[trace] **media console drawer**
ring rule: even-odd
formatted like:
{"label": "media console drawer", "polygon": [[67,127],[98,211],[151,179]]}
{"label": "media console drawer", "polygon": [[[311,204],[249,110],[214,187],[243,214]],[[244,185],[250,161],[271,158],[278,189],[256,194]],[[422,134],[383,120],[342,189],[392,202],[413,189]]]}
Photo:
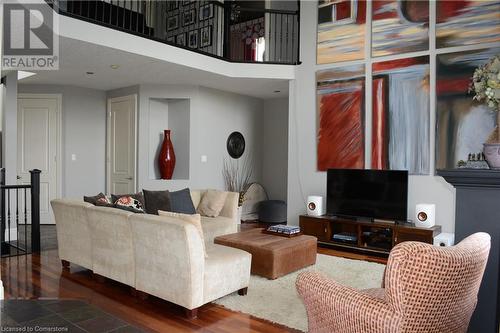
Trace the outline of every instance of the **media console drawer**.
{"label": "media console drawer", "polygon": [[[399,243],[406,241],[418,241],[432,244],[434,236],[438,235],[441,231],[441,226],[435,226],[431,228],[421,228],[410,225],[393,224],[376,222],[362,221],[358,221],[327,216],[315,216],[301,215],[299,218],[300,227],[303,234],[317,237],[318,242],[335,246],[339,246],[347,250],[351,249],[388,254],[392,248]],[[353,241],[339,241],[339,236],[333,238],[334,234],[339,234],[354,236]]]}
{"label": "media console drawer", "polygon": [[299,225],[301,230],[304,234],[314,236],[320,241],[325,242],[331,240],[331,224],[329,220],[308,216],[301,216],[299,220]]}

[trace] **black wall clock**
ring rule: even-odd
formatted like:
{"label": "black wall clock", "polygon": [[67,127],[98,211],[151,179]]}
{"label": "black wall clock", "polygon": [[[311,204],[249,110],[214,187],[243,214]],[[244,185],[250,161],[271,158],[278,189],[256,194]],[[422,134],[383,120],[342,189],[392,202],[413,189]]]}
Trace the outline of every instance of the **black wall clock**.
{"label": "black wall clock", "polygon": [[232,158],[236,159],[240,158],[243,154],[245,150],[245,140],[243,136],[240,132],[234,132],[229,135],[229,136],[227,140],[227,150],[229,154]]}

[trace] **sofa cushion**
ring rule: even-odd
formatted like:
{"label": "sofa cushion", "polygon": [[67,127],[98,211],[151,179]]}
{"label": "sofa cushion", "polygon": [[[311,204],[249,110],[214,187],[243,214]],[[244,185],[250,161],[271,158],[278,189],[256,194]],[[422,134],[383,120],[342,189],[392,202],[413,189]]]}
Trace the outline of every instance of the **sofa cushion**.
{"label": "sofa cushion", "polygon": [[200,203],[197,208],[198,213],[205,216],[210,217],[217,217],[220,213],[225,203],[227,195],[227,192],[216,190],[207,190],[203,195],[201,199]]}
{"label": "sofa cushion", "polygon": [[146,213],[158,215],[158,210],[166,211],[170,211],[170,195],[168,190],[162,191],[151,191],[143,189],[144,198],[145,202],[145,209]]}
{"label": "sofa cushion", "polygon": [[179,219],[185,222],[190,223],[195,226],[199,233],[202,241],[203,243],[203,251],[206,258],[207,256],[207,252],[205,246],[203,230],[201,224],[201,218],[200,214],[188,214],[178,213],[167,211],[158,210],[158,215],[170,217]]}
{"label": "sofa cushion", "polygon": [[120,197],[131,197],[138,200],[141,204],[142,207],[145,207],[145,201],[142,192],[137,192],[139,193],[131,194],[111,194],[111,200],[114,204]]}
{"label": "sofa cushion", "polygon": [[214,218],[201,216],[201,223],[204,235],[205,244],[208,246],[214,244],[214,238],[218,236],[223,235],[229,234],[237,232],[237,226],[234,221],[234,219],[220,216]]}
{"label": "sofa cushion", "polygon": [[178,213],[189,214],[196,214],[196,212],[191,196],[189,188],[186,188],[178,191],[170,192],[170,211]]}
{"label": "sofa cushion", "polygon": [[128,211],[135,213],[144,213],[144,208],[140,201],[130,196],[123,196],[119,198],[118,198],[115,203],[115,208],[116,208]]}
{"label": "sofa cushion", "polygon": [[203,290],[203,299],[204,303],[212,301],[226,295],[231,292],[248,287],[250,278],[251,254],[247,252],[234,248],[214,244],[207,247],[208,257],[205,261],[204,283]]}

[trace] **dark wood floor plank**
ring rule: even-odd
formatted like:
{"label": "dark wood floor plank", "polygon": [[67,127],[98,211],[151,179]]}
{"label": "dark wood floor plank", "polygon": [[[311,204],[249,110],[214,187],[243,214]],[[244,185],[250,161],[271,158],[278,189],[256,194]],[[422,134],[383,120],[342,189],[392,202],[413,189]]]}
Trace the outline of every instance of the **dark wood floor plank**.
{"label": "dark wood floor plank", "polygon": [[79,299],[84,300],[113,315],[134,325],[150,332],[192,333],[231,333],[235,332],[266,333],[298,332],[298,331],[257,318],[247,314],[235,312],[214,304],[208,304],[201,307],[198,313],[198,318],[191,320],[186,319],[182,308],[154,297],[150,297],[145,301],[131,295],[129,287],[109,280],[101,284],[94,279],[91,272],[72,263],[69,269],[63,269],[56,250],[50,250],[37,254],[16,257],[2,258],[0,264],[6,299]]}

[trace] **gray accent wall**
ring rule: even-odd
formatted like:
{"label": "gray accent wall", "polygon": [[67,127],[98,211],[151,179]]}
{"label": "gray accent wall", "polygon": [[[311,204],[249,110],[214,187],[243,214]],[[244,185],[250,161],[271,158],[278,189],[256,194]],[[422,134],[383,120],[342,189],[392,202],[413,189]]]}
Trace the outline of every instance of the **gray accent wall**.
{"label": "gray accent wall", "polygon": [[[78,87],[51,85],[18,85],[18,93],[51,94],[62,94],[62,196],[70,198],[80,198],[84,195],[94,195],[105,190],[105,159],[106,125],[106,93],[102,91]],[[76,160],[72,161],[72,154],[76,154]]]}
{"label": "gray accent wall", "polygon": [[[174,85],[141,85],[107,92],[107,97],[117,97],[134,93],[138,93],[138,127],[137,178],[138,190],[146,189],[155,190],[165,189],[176,190],[187,187],[194,188],[209,188],[224,189],[222,170],[224,158],[230,158],[226,149],[226,141],[229,134],[234,131],[240,131],[245,137],[247,145],[245,155],[251,155],[253,160],[254,181],[262,181],[262,117],[264,104],[261,99],[226,92],[205,87]],[[162,142],[161,128],[151,124],[161,123],[179,128],[172,132],[172,139],[178,163],[172,180],[157,179],[155,165],[159,146]],[[162,115],[159,101],[167,101]],[[207,157],[207,162],[200,161],[203,155]],[[187,158],[179,158],[188,154]]]}
{"label": "gray accent wall", "polygon": [[280,98],[264,100],[263,127],[262,182],[267,192],[270,199],[287,201],[288,152],[288,98]]}
{"label": "gray accent wall", "polygon": [[[289,111],[288,188],[288,222],[298,226],[298,215],[306,213],[306,200],[308,195],[326,195],[326,172],[318,172],[316,166],[317,151],[316,146],[317,131],[316,88],[315,72],[318,70],[342,65],[340,64],[316,65],[316,29],[317,3],[313,1],[301,1],[301,8],[300,53],[302,64],[296,68],[296,80],[290,81],[289,96],[290,107]],[[413,218],[415,213],[415,204],[420,203],[436,203],[436,223],[442,226],[443,232],[454,232],[455,206],[455,189],[440,177],[432,175],[433,163],[431,160],[431,174],[424,176],[409,176],[408,218]],[[366,128],[371,129],[371,118],[366,117]],[[431,105],[431,138],[434,131]],[[434,146],[431,140],[431,157],[434,153]],[[367,137],[370,138],[371,133],[367,131]],[[432,95],[430,102],[434,103]],[[435,55],[431,54],[431,58]]]}

